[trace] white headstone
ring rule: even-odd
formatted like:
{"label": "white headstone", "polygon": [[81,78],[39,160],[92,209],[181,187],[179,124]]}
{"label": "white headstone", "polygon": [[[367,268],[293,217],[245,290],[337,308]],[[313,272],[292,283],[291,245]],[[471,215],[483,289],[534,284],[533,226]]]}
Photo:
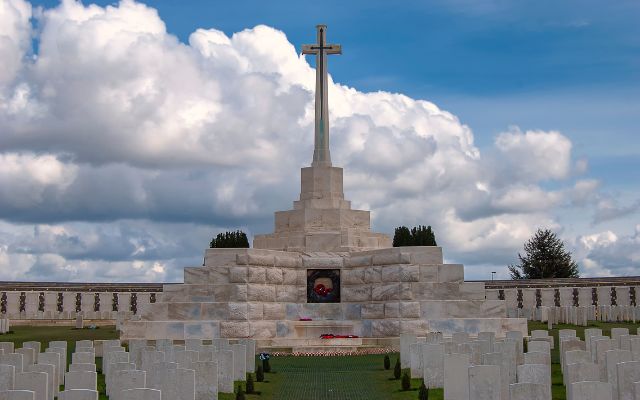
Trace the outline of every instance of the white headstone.
{"label": "white headstone", "polygon": [[410,346],[410,353],[409,351],[410,359],[410,374],[412,379],[423,378],[423,360],[422,347],[424,343],[411,343]]}
{"label": "white headstone", "polygon": [[24,368],[23,359],[23,354],[17,353],[11,353],[7,354],[0,354],[0,364],[11,365],[15,367],[15,373],[23,372]]}
{"label": "white headstone", "polygon": [[22,347],[24,348],[28,348],[33,349],[33,362],[37,364],[38,358],[38,356],[41,351],[41,343],[37,341],[28,341],[23,343]]}
{"label": "white headstone", "polygon": [[611,385],[608,383],[592,381],[583,381],[581,382],[572,383],[571,394],[572,392],[572,398],[567,400],[612,400],[612,392]]}
{"label": "white headstone", "polygon": [[179,368],[174,369],[168,368],[156,368],[147,374],[147,387],[160,390],[163,398],[167,398],[173,400],[195,400],[195,371]]}
{"label": "white headstone", "polygon": [[98,392],[94,390],[80,389],[69,389],[64,391],[60,393],[61,396],[59,400],[98,400]]}
{"label": "white headstone", "polygon": [[617,381],[618,383],[617,374],[617,363],[632,361],[631,351],[617,350],[610,350],[606,352],[606,365],[607,377],[606,381],[610,383],[612,387],[613,394],[613,398],[616,399],[618,398],[617,389],[618,388]]}
{"label": "white headstone", "polygon": [[15,349],[15,353],[22,354],[23,358],[23,367],[29,365],[34,364],[35,357],[35,353],[34,349],[30,348],[17,348],[19,349]]}
{"label": "white headstone", "polygon": [[543,384],[529,383],[517,383],[509,385],[509,400],[551,400],[548,396],[548,392]]}
{"label": "white headstone", "polygon": [[48,398],[49,400],[53,400],[58,391],[55,379],[55,366],[47,364],[34,364],[26,367],[26,372],[42,372],[47,374]]}
{"label": "white headstone", "polygon": [[218,367],[218,391],[224,393],[233,393],[234,389],[233,384],[234,383],[233,376],[233,352],[229,350],[224,350],[219,352]]}
{"label": "white headstone", "polygon": [[246,349],[246,371],[249,373],[254,373],[255,371],[256,359],[255,361],[256,353],[256,341],[253,339],[241,339],[239,343],[245,345]]}
{"label": "white headstone", "polygon": [[[624,362],[617,364],[617,392],[619,400],[635,400],[635,393],[634,382],[640,382],[640,361],[631,361],[629,362]],[[615,383],[610,382],[613,386]]]}
{"label": "white headstone", "polygon": [[95,372],[83,371],[75,371],[71,372],[67,372],[65,375],[65,390],[74,389],[80,389],[97,390],[97,375]]}
{"label": "white headstone", "polygon": [[195,371],[195,400],[216,400],[218,391],[218,366],[216,361],[209,361],[205,362],[193,362],[189,368]]}
{"label": "white headstone", "polygon": [[234,380],[242,381],[246,380],[246,346],[238,344],[235,344],[230,347],[233,353],[233,374]]}
{"label": "white headstone", "polygon": [[417,337],[412,334],[400,334],[400,360],[402,369],[410,368],[410,345],[417,342]]}
{"label": "white headstone", "polygon": [[15,372],[15,366],[11,365],[4,364],[0,364],[0,391],[12,390],[14,388]]}
{"label": "white headstone", "polygon": [[452,354],[444,356],[444,400],[450,400],[469,399],[468,369],[470,364],[470,358],[468,354]]}
{"label": "white headstone", "polygon": [[498,366],[488,365],[486,366],[473,366],[468,368],[469,384],[469,400],[507,400],[501,398],[500,369]]}
{"label": "white headstone", "polygon": [[137,389],[131,389],[122,391],[119,400],[161,400],[161,392],[160,390],[144,388]]}
{"label": "white headstone", "polygon": [[551,361],[550,354],[546,352],[528,352],[524,354],[525,360],[525,364],[540,364],[551,365]]}
{"label": "white headstone", "polygon": [[487,353],[483,355],[483,365],[494,365],[500,367],[501,381],[501,397],[504,399],[508,399],[509,393],[510,376],[509,373],[510,364],[508,359],[501,354],[503,353]]}
{"label": "white headstone", "polygon": [[119,400],[122,396],[121,392],[129,389],[146,388],[146,372],[141,370],[121,370],[119,371],[114,371],[110,381],[111,383],[111,388],[110,392],[113,397],[113,400]]}
{"label": "white headstone", "polygon": [[80,364],[70,364],[69,367],[69,372],[76,371],[83,371],[96,372],[96,364],[82,363],[78,363]]}
{"label": "white headstone", "polygon": [[548,394],[548,398],[551,399],[551,373],[550,366],[545,364],[524,364],[517,367],[517,371],[518,383],[534,383],[543,384],[547,388]]}
{"label": "white headstone", "polygon": [[23,372],[21,373],[16,373],[14,388],[16,390],[29,390],[35,392],[34,400],[48,400],[48,389],[47,374],[40,372]]}
{"label": "white headstone", "polygon": [[442,388],[444,384],[444,344],[432,344],[426,343],[422,345],[423,380],[426,388]]}
{"label": "white headstone", "polygon": [[72,362],[73,364],[82,363],[95,363],[95,357],[94,353],[86,352],[77,352],[72,354]]}
{"label": "white headstone", "polygon": [[589,361],[590,362],[583,362],[567,364],[563,376],[564,384],[566,388],[567,399],[571,398],[571,393],[572,383],[583,381],[600,381],[600,371],[598,365]]}
{"label": "white headstone", "polygon": [[0,391],[0,400],[35,400],[35,392],[27,390],[9,390],[5,391]]}

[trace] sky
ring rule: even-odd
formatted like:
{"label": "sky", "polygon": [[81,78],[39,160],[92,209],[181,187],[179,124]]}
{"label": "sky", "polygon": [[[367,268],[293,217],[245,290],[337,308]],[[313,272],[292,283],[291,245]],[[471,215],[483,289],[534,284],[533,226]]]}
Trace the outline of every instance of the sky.
{"label": "sky", "polygon": [[516,263],[525,241],[539,228],[553,229],[578,261],[582,276],[640,275],[640,24],[640,3],[633,1],[524,2],[451,0],[390,2],[383,1],[321,2],[285,1],[98,1],[0,0],[0,280],[181,282],[183,267],[200,265],[209,240],[219,232],[239,228],[251,235],[273,231],[273,211],[290,209],[299,192],[299,168],[309,165],[312,157],[314,60],[300,55],[301,45],[315,41],[315,24],[328,24],[328,41],[341,44],[344,54],[329,59],[329,98],[333,164],[345,168],[345,194],[355,208],[371,210],[373,230],[391,234],[396,226],[432,225],[448,263],[464,263],[466,279],[508,278],[507,265]]}

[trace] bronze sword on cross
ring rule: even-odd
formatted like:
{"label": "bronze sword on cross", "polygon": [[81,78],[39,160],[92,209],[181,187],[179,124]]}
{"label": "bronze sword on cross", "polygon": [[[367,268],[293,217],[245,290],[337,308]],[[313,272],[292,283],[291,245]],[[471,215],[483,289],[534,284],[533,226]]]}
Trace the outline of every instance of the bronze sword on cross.
{"label": "bronze sword on cross", "polygon": [[302,45],[302,54],[312,54],[316,56],[316,84],[315,107],[315,137],[314,152],[312,166],[331,166],[331,161],[329,143],[328,97],[327,94],[328,89],[327,82],[327,55],[337,54],[341,54],[341,45],[333,44],[326,44],[326,25],[317,25],[317,44],[307,45]]}

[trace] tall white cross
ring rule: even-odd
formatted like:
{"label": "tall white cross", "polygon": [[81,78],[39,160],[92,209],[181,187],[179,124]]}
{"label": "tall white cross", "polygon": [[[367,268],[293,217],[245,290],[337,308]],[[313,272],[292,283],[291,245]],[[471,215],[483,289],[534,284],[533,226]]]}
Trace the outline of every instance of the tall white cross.
{"label": "tall white cross", "polygon": [[315,137],[314,152],[312,166],[331,166],[331,161],[329,143],[328,95],[327,76],[327,55],[336,54],[341,54],[341,45],[331,44],[325,44],[327,25],[317,25],[317,44],[302,46],[302,54],[312,54],[316,55],[316,84],[315,107]]}

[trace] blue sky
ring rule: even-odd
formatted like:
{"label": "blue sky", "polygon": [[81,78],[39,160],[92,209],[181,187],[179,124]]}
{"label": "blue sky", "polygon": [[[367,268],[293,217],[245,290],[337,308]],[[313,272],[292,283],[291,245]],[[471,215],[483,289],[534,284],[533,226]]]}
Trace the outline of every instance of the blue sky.
{"label": "blue sky", "polygon": [[[86,280],[179,280],[182,266],[199,262],[202,245],[217,231],[241,228],[252,234],[271,231],[273,210],[286,209],[297,195],[299,167],[307,164],[311,133],[306,113],[312,107],[313,73],[290,49],[315,40],[315,24],[328,24],[328,41],[343,45],[343,55],[330,58],[330,72],[335,83],[332,155],[345,169],[346,194],[355,206],[373,210],[373,227],[388,234],[399,224],[434,224],[449,261],[465,263],[468,278],[483,278],[496,269],[503,278],[526,237],[540,225],[557,230],[583,266],[585,275],[640,275],[640,182],[640,2],[552,1],[522,2],[453,0],[388,2],[384,1],[192,1],[94,2],[6,0],[18,8],[34,7],[20,16],[0,15],[21,28],[4,34],[16,44],[0,50],[5,58],[15,54],[15,69],[0,69],[0,168],[1,181],[10,191],[0,190],[0,278],[11,279],[17,274],[35,279]],[[412,188],[402,182],[405,176],[413,176]],[[419,100],[435,103],[435,111]],[[138,274],[129,275],[132,262]],[[175,231],[189,233],[176,239]],[[184,45],[179,49],[172,34]]]}
{"label": "blue sky", "polygon": [[[640,104],[640,3],[633,1],[600,2],[596,1],[548,1],[526,2],[457,0],[407,1],[392,5],[387,1],[270,1],[195,1],[151,0],[144,3],[157,9],[169,32],[186,42],[193,31],[201,27],[210,27],[224,31],[228,35],[263,23],[285,32],[289,40],[298,47],[314,39],[313,26],[319,22],[329,25],[329,39],[343,44],[344,53],[339,60],[331,60],[331,72],[336,79],[361,91],[384,91],[404,93],[414,98],[428,99],[453,112],[473,128],[477,143],[482,146],[493,141],[493,136],[510,125],[540,129],[559,129],[573,140],[577,151],[589,156],[595,174],[614,185],[637,179],[640,168],[639,144]],[[57,5],[58,1],[36,1],[31,4],[49,7]],[[85,2],[104,5],[115,4],[110,1]]]}

